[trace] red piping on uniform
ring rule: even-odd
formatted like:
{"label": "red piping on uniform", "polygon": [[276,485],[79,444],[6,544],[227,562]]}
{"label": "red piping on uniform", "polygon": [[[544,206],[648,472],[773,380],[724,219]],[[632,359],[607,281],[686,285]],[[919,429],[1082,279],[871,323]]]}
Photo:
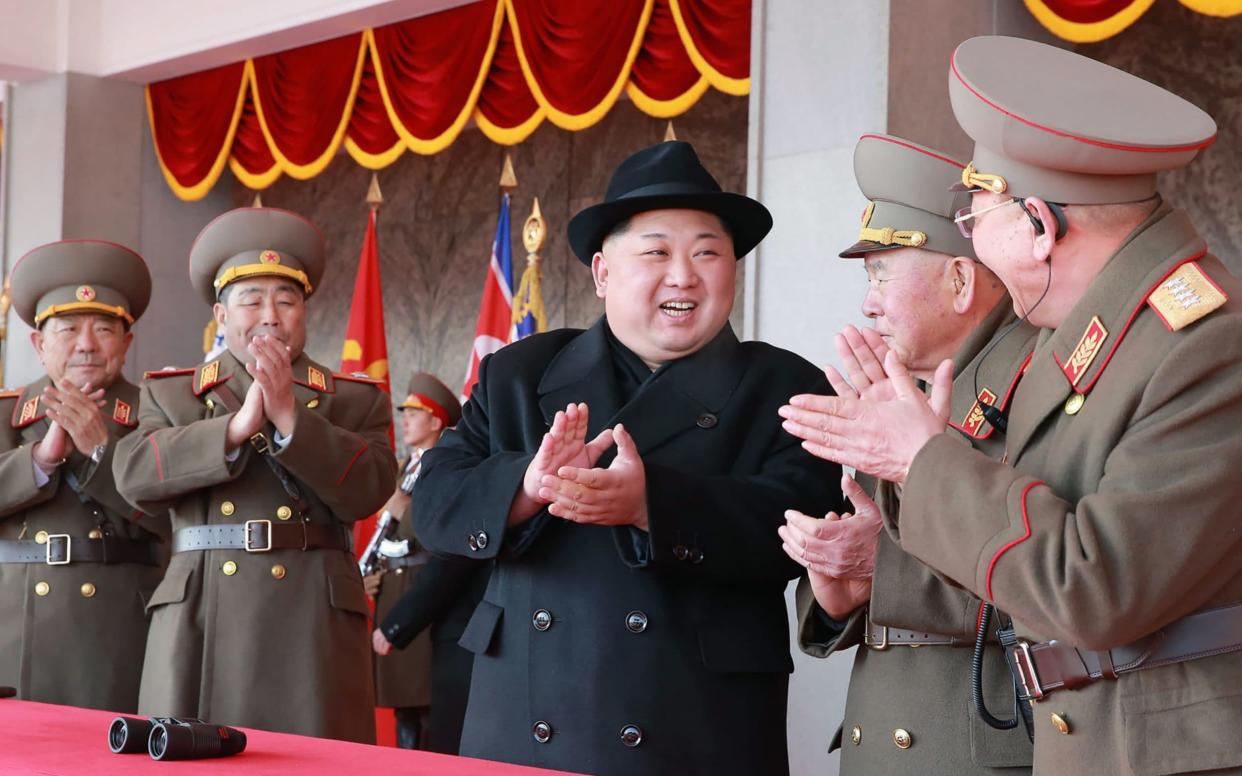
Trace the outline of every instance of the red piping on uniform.
{"label": "red piping on uniform", "polygon": [[871,138],[890,143],[915,151],[922,154],[953,165],[960,169],[965,168],[965,164],[948,157],[931,152],[926,149],[888,136],[884,136],[871,133],[861,135],[860,139]]}
{"label": "red piping on uniform", "polygon": [[[1005,394],[999,401],[997,406],[1002,412],[1006,408],[1033,357],[1033,351],[1026,356],[1015,374]],[[967,436],[976,439],[988,439],[996,429],[989,423],[987,433],[977,437],[968,433],[964,428],[949,421],[950,426]],[[976,404],[980,403],[976,398]]]}
{"label": "red piping on uniform", "polygon": [[162,466],[158,444],[155,439],[155,435],[153,431],[147,438],[153,449],[155,456],[155,464],[157,476],[160,481],[165,480]]}
{"label": "red piping on uniform", "polygon": [[345,480],[353,466],[362,454],[366,451],[368,446],[364,443],[363,445],[350,461],[345,470],[336,483],[339,487]]}
{"label": "red piping on uniform", "polygon": [[1023,522],[1025,530],[1024,535],[1003,545],[997,552],[990,562],[986,574],[986,581],[987,599],[995,601],[992,586],[992,577],[995,567],[1001,556],[1014,547],[1030,538],[1032,534],[1027,509],[1027,496],[1034,487],[1046,484],[1041,481],[1033,481],[1024,488],[1021,495],[1021,505]]}
{"label": "red piping on uniform", "polygon": [[1215,132],[1209,139],[1195,144],[1175,147],[1152,147],[1130,146],[1091,139],[1075,135],[1039,124],[1010,112],[989,100],[967,83],[956,67],[956,50],[951,59],[951,69],[954,75],[963,86],[982,102],[1014,120],[1031,127],[1051,134],[1098,147],[1131,152],[1169,153],[1203,149],[1212,144],[1216,138]]}
{"label": "red piping on uniform", "polygon": [[[1147,300],[1154,291],[1160,285],[1185,264],[1203,257],[1208,252],[1205,248],[1199,252],[1179,261],[1147,290],[1138,306],[1133,310],[1126,322],[1120,334],[1099,368],[1089,382],[1083,387],[1074,386],[1074,390],[1080,394],[1086,394],[1093,386],[1107,366],[1137,316],[1146,305]],[[1054,351],[1053,356],[1064,376],[1064,365]]]}

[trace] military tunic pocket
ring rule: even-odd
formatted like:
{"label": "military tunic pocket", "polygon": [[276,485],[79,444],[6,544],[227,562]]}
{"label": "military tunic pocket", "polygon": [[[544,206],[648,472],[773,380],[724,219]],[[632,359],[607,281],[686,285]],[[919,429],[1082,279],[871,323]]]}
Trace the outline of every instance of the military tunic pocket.
{"label": "military tunic pocket", "polygon": [[145,606],[145,610],[148,614],[154,609],[164,605],[183,602],[186,598],[188,583],[194,568],[188,564],[169,566],[163,579],[151,595]]}
{"label": "military tunic pocket", "polygon": [[1130,767],[1137,776],[1159,776],[1206,771],[1213,772],[1242,768],[1242,747],[1238,743],[1237,734],[1242,728],[1242,692],[1222,697],[1201,698],[1209,692],[1215,694],[1226,688],[1209,689],[1201,686],[1206,692],[1196,693],[1189,689],[1181,692],[1161,692],[1158,701],[1151,696],[1123,698],[1126,752]]}
{"label": "military tunic pocket", "polygon": [[458,641],[459,646],[476,655],[486,654],[492,646],[497,628],[503,615],[503,608],[486,600],[481,600],[464,629],[461,637]]}
{"label": "military tunic pocket", "polygon": [[328,577],[329,595],[331,607],[341,610],[356,613],[364,617],[370,617],[370,612],[366,595],[360,578],[342,575],[332,575]]}

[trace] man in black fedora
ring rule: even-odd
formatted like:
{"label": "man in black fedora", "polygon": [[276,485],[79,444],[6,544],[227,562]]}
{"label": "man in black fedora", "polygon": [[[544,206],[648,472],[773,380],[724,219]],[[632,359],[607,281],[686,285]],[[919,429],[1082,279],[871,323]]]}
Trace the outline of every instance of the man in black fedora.
{"label": "man in black fedora", "polygon": [[792,667],[783,590],[799,571],[773,537],[789,507],[816,515],[839,508],[840,468],[809,456],[781,427],[776,410],[793,393],[830,391],[822,374],[807,361],[761,342],[739,342],[728,324],[734,296],[736,262],[769,232],[772,217],[758,201],[722,191],[688,144],[674,141],[647,148],[624,161],[613,176],[604,202],[579,212],[568,225],[571,248],[591,271],[606,314],[587,331],[563,329],[524,339],[485,359],[460,424],[426,455],[415,496],[416,531],[430,549],[495,563],[488,589],[459,642],[476,655],[461,754],[605,776],[645,774],[786,774],[786,678]]}

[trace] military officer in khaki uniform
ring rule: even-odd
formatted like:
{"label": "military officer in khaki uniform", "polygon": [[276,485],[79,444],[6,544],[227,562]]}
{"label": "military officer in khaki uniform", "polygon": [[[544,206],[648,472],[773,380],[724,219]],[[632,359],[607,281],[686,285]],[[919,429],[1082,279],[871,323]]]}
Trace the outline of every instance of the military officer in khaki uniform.
{"label": "military officer in khaki uniform", "polygon": [[1187,165],[1216,135],[1210,116],[1169,92],[1082,56],[1029,41],[986,36],[961,43],[952,60],[950,86],[955,115],[977,146],[958,184],[973,191],[970,219],[977,256],[1003,279],[1019,311],[1043,331],[1011,406],[1004,460],[995,461],[966,445],[937,412],[950,388],[941,373],[930,403],[910,385],[896,360],[886,362],[900,388],[894,401],[866,404],[845,398],[830,401],[815,445],[827,455],[905,484],[901,512],[891,521],[902,548],[1012,616],[1015,627],[1009,661],[1033,707],[1036,774],[1242,773],[1242,702],[1242,533],[1237,529],[1242,490],[1237,461],[1242,457],[1242,286],[1210,252],[1186,215],[1163,202],[1156,192],[1156,172]]}
{"label": "military officer in khaki uniform", "polygon": [[171,507],[174,532],[169,570],[148,605],[152,620],[139,706],[141,713],[194,716],[218,723],[367,742],[375,740],[367,600],[351,549],[350,523],[376,510],[394,487],[396,462],[389,445],[391,411],[388,397],[373,381],[336,374],[305,356],[306,302],[323,272],[323,239],[313,225],[291,212],[251,207],[228,212],[211,222],[197,238],[190,255],[191,280],[224,332],[229,352],[193,369],[149,373],[144,385],[139,430],[118,450],[114,468],[120,492],[144,513]]}
{"label": "military officer in khaki uniform", "polygon": [[31,339],[47,376],[21,389],[0,394],[0,646],[0,685],[14,685],[21,698],[125,712],[135,711],[147,626],[142,606],[159,581],[166,549],[158,534],[167,534],[167,523],[153,517],[131,522],[133,510],[117,493],[110,466],[118,441],[137,426],[139,389],[120,375],[133,334],[129,329],[148,307],[151,279],[141,256],[119,245],[92,239],[52,243],[32,250],[17,263],[11,275],[13,304],[20,318],[35,329]]}
{"label": "military officer in khaki uniform", "polygon": [[[854,531],[829,543],[817,536],[825,522],[792,511],[780,532],[788,552],[809,569],[798,588],[799,642],[804,651],[819,658],[858,645],[842,730],[832,748],[841,747],[841,771],[847,774],[1011,774],[1030,770],[1031,746],[1023,730],[998,731],[984,725],[973,709],[969,676],[980,601],[932,572],[882,533],[879,510],[852,480],[844,481],[845,492],[855,501]],[[927,380],[944,358],[954,355],[958,401],[951,415],[955,427],[979,449],[999,458],[1005,435],[985,419],[971,397],[1004,411],[1032,346],[1034,328],[1014,325],[1012,305],[996,275],[976,262],[971,242],[952,221],[955,210],[970,203],[967,195],[945,187],[945,175],[959,175],[964,165],[939,152],[893,136],[869,134],[860,138],[855,151],[855,176],[868,203],[858,241],[840,254],[842,258],[863,258],[870,283],[862,308],[875,327],[862,331],[849,327],[836,340],[849,380],[829,369],[837,393],[868,396],[891,389],[878,364],[892,348],[914,376]],[[996,650],[986,653],[984,684],[994,709],[1011,710],[1014,696],[1003,654]],[[886,510],[899,507],[892,483],[880,482],[875,497]]]}
{"label": "military officer in khaki uniform", "polygon": [[[368,594],[376,598],[375,623],[381,623],[405,592],[417,586],[432,556],[419,546],[408,513],[411,498],[407,489],[417,478],[423,453],[437,443],[444,430],[456,424],[461,412],[459,400],[441,381],[429,373],[417,373],[410,379],[405,396],[399,405],[402,440],[412,453],[402,466],[401,486],[396,489],[384,508],[398,519],[393,553],[384,553],[382,569],[364,579]],[[399,652],[379,652],[375,662],[376,704],[395,709],[398,747],[410,749],[426,748],[421,735],[426,725],[431,700],[432,645],[431,631],[422,631]],[[384,638],[378,628],[373,633],[373,640]]]}

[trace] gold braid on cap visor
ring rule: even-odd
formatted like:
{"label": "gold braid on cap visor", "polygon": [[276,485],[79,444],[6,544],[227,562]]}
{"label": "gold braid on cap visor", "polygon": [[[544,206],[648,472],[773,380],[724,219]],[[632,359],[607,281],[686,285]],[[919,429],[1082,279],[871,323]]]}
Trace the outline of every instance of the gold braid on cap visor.
{"label": "gold braid on cap visor", "polygon": [[312,293],[313,289],[306,272],[277,264],[262,263],[233,266],[221,274],[213,283],[218,294],[226,285],[244,278],[254,276],[281,276],[296,280],[303,288],[307,297]]}
{"label": "gold braid on cap visor", "polygon": [[74,313],[97,312],[108,314],[124,320],[127,325],[133,325],[135,318],[122,306],[113,306],[98,302],[74,302],[60,305],[51,305],[38,313],[34,320],[36,327],[48,318],[53,316]]}
{"label": "gold braid on cap visor", "polygon": [[1004,193],[1007,189],[1007,182],[1004,177],[998,175],[982,173],[977,170],[972,162],[963,169],[961,181],[968,189],[984,189],[997,194]]}
{"label": "gold braid on cap visor", "polygon": [[870,202],[864,214],[859,234],[859,241],[868,241],[883,245],[899,245],[909,247],[920,247],[926,244],[928,238],[924,232],[916,230],[897,230],[892,227],[873,228],[869,225],[876,203]]}

